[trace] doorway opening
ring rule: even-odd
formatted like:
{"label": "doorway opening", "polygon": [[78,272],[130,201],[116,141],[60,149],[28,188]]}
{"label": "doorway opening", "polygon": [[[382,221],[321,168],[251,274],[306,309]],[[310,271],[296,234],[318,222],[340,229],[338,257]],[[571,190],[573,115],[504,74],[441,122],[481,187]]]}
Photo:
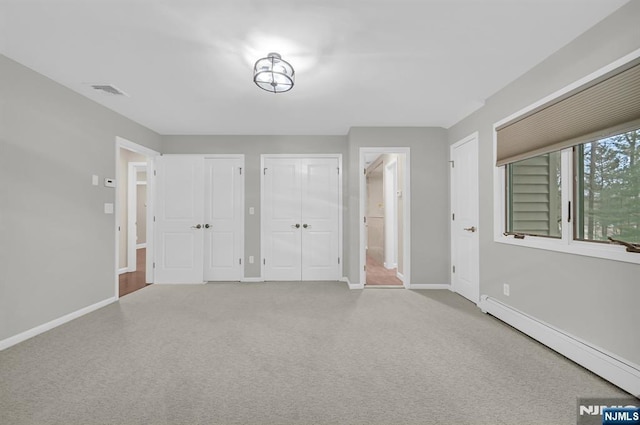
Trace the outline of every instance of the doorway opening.
{"label": "doorway opening", "polygon": [[361,239],[361,282],[366,287],[409,288],[410,264],[409,223],[409,148],[361,148],[360,160],[363,171],[361,178],[361,214],[362,218]]}
{"label": "doorway opening", "polygon": [[153,264],[151,260],[153,247],[153,229],[152,182],[153,158],[157,153],[146,148],[118,137],[116,143],[116,268],[116,297],[121,297],[143,288],[153,282]]}

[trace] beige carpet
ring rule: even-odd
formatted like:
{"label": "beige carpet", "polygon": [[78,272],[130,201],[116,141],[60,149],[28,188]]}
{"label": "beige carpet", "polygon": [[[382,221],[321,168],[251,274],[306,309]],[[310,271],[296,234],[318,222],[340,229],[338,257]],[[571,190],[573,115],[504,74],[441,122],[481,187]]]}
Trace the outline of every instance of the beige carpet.
{"label": "beige carpet", "polygon": [[469,302],[448,291],[375,290],[349,291],[344,283],[294,283],[216,284],[193,286],[151,286],[134,293],[116,303],[0,353],[0,424],[14,424],[423,424],[575,424],[577,397],[615,397],[627,394],[479,310]]}

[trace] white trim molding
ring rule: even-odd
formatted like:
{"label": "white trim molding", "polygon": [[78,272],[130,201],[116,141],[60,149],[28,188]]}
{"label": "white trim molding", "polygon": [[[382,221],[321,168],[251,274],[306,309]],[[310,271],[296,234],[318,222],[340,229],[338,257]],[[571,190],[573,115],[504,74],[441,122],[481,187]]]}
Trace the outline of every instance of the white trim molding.
{"label": "white trim molding", "polygon": [[141,243],[136,245],[136,249],[143,249],[147,247],[147,244],[145,243]]}
{"label": "white trim molding", "polygon": [[640,395],[640,366],[633,363],[542,321],[528,315],[486,295],[482,295],[478,306],[483,312],[488,313],[519,330],[559,353],[635,396]]}
{"label": "white trim molding", "polygon": [[349,289],[352,290],[364,289],[364,284],[358,283],[351,283],[348,277],[343,277],[339,280],[346,283],[347,283]]}
{"label": "white trim molding", "polygon": [[444,289],[448,290],[453,291],[453,290],[450,284],[411,284],[409,288],[407,289],[416,290],[433,290],[435,289],[440,290]]}
{"label": "white trim molding", "polygon": [[0,351],[43,333],[68,322],[106,306],[117,301],[117,297],[112,297],[99,302],[63,316],[13,336],[0,341]]}
{"label": "white trim molding", "polygon": [[124,267],[126,268],[122,268],[118,269],[118,275],[126,273],[130,272],[129,271],[128,267]]}
{"label": "white trim molding", "polygon": [[399,272],[396,272],[396,277],[404,283],[405,279],[403,274]]}
{"label": "white trim molding", "polygon": [[[359,166],[358,170],[359,178],[359,263],[359,278],[361,282],[366,282],[366,272],[364,268],[366,261],[367,232],[364,220],[366,209],[366,175],[362,172],[366,167],[365,155],[373,153],[380,154],[393,154],[404,155],[403,198],[404,202],[403,211],[403,270],[404,274],[401,280],[405,288],[409,289],[411,280],[411,159],[409,147],[359,147]],[[363,288],[365,284],[361,284],[357,289]]]}
{"label": "white trim molding", "polygon": [[264,282],[264,279],[261,277],[252,277],[250,278],[246,277],[242,279],[241,282],[246,283],[260,282]]}

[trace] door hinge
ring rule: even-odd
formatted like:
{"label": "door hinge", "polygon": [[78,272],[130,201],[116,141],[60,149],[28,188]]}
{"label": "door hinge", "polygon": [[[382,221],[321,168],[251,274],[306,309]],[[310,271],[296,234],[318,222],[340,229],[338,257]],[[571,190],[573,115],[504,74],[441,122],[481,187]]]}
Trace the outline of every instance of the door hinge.
{"label": "door hinge", "polygon": [[264,168],[263,171],[263,175],[266,175],[266,172],[267,168]]}
{"label": "door hinge", "polygon": [[455,161],[451,160],[448,162],[451,164],[451,168],[455,168]]}
{"label": "door hinge", "polygon": [[266,259],[263,259],[263,265],[266,265]]}
{"label": "door hinge", "polygon": [[340,264],[340,257],[338,257],[338,264]]}
{"label": "door hinge", "polygon": [[153,221],[155,222],[156,221],[156,217],[154,215],[153,217]]}
{"label": "door hinge", "polygon": [[154,176],[157,176],[157,170],[154,170]]}
{"label": "door hinge", "polygon": [[363,169],[363,174],[366,175],[366,169],[367,168]]}
{"label": "door hinge", "polygon": [[337,167],[337,172],[338,176],[340,173],[340,169],[341,168]]}
{"label": "door hinge", "polygon": [[242,175],[242,167],[239,167],[239,174]]}
{"label": "door hinge", "polygon": [[156,266],[156,264],[154,261],[153,263],[153,267],[155,270]]}
{"label": "door hinge", "polygon": [[364,219],[364,223],[368,222],[367,221],[366,218],[366,216],[362,219]]}
{"label": "door hinge", "polygon": [[452,267],[452,272],[455,273],[456,272],[456,268],[454,264]]}
{"label": "door hinge", "polygon": [[118,231],[121,231],[121,227],[119,225],[118,227]]}
{"label": "door hinge", "polygon": [[452,213],[452,221],[455,221],[455,213]]}
{"label": "door hinge", "polygon": [[239,262],[240,266],[242,264],[242,260],[240,257]]}
{"label": "door hinge", "polygon": [[366,271],[366,265],[364,265],[363,268],[364,271]]}

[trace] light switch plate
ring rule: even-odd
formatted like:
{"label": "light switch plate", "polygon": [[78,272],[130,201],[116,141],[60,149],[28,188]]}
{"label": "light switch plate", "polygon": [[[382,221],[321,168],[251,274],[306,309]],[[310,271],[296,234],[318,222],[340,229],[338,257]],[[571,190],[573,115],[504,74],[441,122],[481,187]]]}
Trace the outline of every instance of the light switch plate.
{"label": "light switch plate", "polygon": [[92,185],[94,186],[98,186],[99,184],[99,176],[97,175],[92,175]]}
{"label": "light switch plate", "polygon": [[112,203],[105,203],[104,206],[104,213],[107,214],[113,214],[114,212],[114,204]]}
{"label": "light switch plate", "polygon": [[254,215],[255,213],[255,209],[254,207],[250,207],[249,209],[249,213],[250,215]]}

